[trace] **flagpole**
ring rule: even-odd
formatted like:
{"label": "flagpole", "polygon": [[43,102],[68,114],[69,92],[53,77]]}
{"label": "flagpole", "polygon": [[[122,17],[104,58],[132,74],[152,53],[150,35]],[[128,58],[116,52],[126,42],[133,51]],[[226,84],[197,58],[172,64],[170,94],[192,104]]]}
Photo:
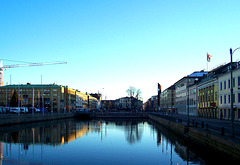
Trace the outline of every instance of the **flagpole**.
{"label": "flagpole", "polygon": [[207,73],[208,71],[208,52],[207,54]]}
{"label": "flagpole", "polygon": [[207,73],[208,71],[208,60],[207,62]]}

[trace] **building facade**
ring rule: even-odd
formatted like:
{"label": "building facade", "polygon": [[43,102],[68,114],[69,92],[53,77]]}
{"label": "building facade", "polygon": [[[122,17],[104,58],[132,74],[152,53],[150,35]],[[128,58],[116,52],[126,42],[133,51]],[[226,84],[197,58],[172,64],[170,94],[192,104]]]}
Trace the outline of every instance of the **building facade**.
{"label": "building facade", "polygon": [[175,85],[173,85],[163,91],[160,95],[160,110],[163,111],[171,112],[175,112],[175,101],[176,103],[175,98]]}
{"label": "building facade", "polygon": [[0,87],[0,106],[9,107],[10,105],[11,98],[13,94],[14,90],[16,90],[18,94],[18,106],[21,107],[29,107],[44,108],[46,109],[50,112],[58,112],[69,111],[69,110],[73,111],[81,107],[88,107],[88,109],[92,109],[96,107],[97,105],[97,99],[89,95],[84,93],[77,90],[72,89],[65,86],[53,84],[38,85],[34,85],[28,84],[24,85],[20,84],[22,85],[8,85]]}
{"label": "building facade", "polygon": [[218,78],[214,75],[209,74],[205,79],[202,79],[201,83],[198,84],[198,90],[197,95],[198,98],[197,103],[198,111],[198,115],[202,117],[213,118],[217,118],[218,116],[217,109],[218,111]]}
{"label": "building facade", "polygon": [[143,106],[143,102],[142,101],[137,99],[133,97],[121,97],[123,98],[116,99],[115,102],[115,107],[119,110],[142,110]]}
{"label": "building facade", "polygon": [[[194,72],[191,74],[185,77],[184,77],[177,82],[175,83],[176,95],[176,113],[184,115],[197,115],[197,85],[196,85],[201,79],[207,75],[207,72],[201,71],[197,72]],[[190,111],[190,107],[191,109],[191,114]],[[191,100],[191,104],[190,102]]]}
{"label": "building facade", "polygon": [[[231,118],[231,90],[230,92],[231,87],[230,72],[230,68],[228,67],[225,72],[219,75],[218,80],[219,100],[219,108],[217,114],[218,112],[218,118],[223,119],[230,120]],[[233,68],[233,104],[234,116],[235,120],[240,120],[240,64],[238,63],[234,63]]]}

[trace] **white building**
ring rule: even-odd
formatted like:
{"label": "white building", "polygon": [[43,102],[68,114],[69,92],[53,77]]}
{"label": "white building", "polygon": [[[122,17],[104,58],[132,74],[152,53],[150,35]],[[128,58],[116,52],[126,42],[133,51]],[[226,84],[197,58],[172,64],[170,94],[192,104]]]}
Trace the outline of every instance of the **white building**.
{"label": "white building", "polygon": [[[218,79],[219,93],[219,104],[218,115],[220,118],[230,120],[231,118],[231,93],[230,88],[231,90],[230,72],[230,68],[228,67],[226,71],[220,75],[219,75]],[[240,62],[233,64],[233,105],[235,120],[240,120]]]}

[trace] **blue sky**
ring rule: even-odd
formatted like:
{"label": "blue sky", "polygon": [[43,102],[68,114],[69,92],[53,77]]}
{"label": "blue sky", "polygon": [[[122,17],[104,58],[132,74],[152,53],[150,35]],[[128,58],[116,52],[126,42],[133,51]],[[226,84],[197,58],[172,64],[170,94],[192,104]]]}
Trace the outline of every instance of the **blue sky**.
{"label": "blue sky", "polygon": [[[29,82],[33,84],[41,84],[41,74],[43,84],[56,83],[86,92],[101,92],[108,100],[126,96],[126,89],[131,86],[141,89],[144,102],[153,95],[157,95],[157,83],[161,84],[163,90],[167,88],[183,77],[195,71],[207,69],[207,63],[206,56],[207,52],[213,56],[208,66],[208,71],[220,64],[230,61],[229,48],[236,48],[240,46],[240,25],[239,21],[240,11],[240,1],[234,0],[180,0],[101,0],[15,0],[0,0],[0,58],[19,61],[36,62],[67,61],[68,65],[56,65],[36,67],[20,67],[4,71],[4,84],[9,83],[11,74],[11,84],[25,84]],[[240,51],[236,51],[232,60],[240,59]],[[3,65],[20,64],[3,60]]]}

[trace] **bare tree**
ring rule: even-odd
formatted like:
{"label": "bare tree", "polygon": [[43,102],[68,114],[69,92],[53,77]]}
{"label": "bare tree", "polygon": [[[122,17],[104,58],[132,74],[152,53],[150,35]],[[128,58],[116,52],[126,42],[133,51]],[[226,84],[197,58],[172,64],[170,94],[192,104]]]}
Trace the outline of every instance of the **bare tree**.
{"label": "bare tree", "polygon": [[140,89],[136,89],[135,87],[131,86],[126,90],[126,91],[129,97],[134,97],[132,98],[140,99],[141,97],[141,93],[142,93]]}
{"label": "bare tree", "polygon": [[136,101],[141,99],[141,90],[139,89],[134,88],[136,87],[130,86],[126,91],[131,100],[131,109],[130,107],[131,111],[133,108],[135,110],[137,106],[138,105],[136,105],[138,101]]}

